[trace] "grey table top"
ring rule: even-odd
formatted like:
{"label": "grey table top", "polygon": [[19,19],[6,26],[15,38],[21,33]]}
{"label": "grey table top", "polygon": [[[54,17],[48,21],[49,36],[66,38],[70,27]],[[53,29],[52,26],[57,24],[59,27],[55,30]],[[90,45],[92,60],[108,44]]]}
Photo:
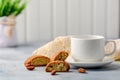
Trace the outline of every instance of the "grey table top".
{"label": "grey table top", "polygon": [[87,71],[88,72],[84,74],[80,73],[77,72],[77,69],[73,68],[71,68],[69,72],[57,72],[57,74],[53,76],[51,75],[50,74],[50,73],[44,71],[45,67],[39,67],[37,68],[33,71],[29,71],[25,69],[24,64],[23,64],[26,58],[31,55],[32,52],[40,46],[44,44],[45,43],[38,43],[36,44],[26,45],[17,47],[9,48],[0,48],[0,80],[120,80],[120,62],[114,62],[111,64],[101,68],[91,69],[86,69]]}

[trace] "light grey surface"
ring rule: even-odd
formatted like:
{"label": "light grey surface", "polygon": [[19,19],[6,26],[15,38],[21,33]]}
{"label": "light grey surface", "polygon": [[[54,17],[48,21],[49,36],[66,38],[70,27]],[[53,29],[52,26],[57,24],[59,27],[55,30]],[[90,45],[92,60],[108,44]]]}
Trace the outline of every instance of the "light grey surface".
{"label": "light grey surface", "polygon": [[23,64],[26,58],[31,55],[32,51],[39,47],[40,46],[44,44],[44,43],[41,44],[39,44],[35,45],[37,44],[32,45],[31,43],[31,45],[21,46],[14,48],[0,48],[0,80],[120,80],[120,62],[115,62],[111,64],[101,68],[91,69],[87,69],[87,73],[84,74],[80,73],[77,72],[77,68],[74,68],[72,67],[69,72],[58,72],[57,75],[52,76],[51,74],[50,76],[50,73],[44,71],[45,67],[39,67],[34,70],[35,71],[29,71],[25,69],[24,64]]}

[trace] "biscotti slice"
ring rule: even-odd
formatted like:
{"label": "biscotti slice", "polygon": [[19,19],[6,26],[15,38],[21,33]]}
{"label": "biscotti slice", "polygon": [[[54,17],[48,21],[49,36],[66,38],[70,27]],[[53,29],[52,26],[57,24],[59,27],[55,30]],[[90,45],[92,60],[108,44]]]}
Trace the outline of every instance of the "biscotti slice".
{"label": "biscotti slice", "polygon": [[67,62],[63,61],[52,61],[48,63],[45,70],[47,71],[45,72],[52,72],[50,71],[55,70],[57,72],[68,72],[70,68],[69,64]]}
{"label": "biscotti slice", "polygon": [[48,57],[44,56],[32,56],[30,57],[26,60],[24,64],[25,64],[26,68],[28,66],[46,66],[50,61],[50,59]]}
{"label": "biscotti slice", "polygon": [[60,52],[55,53],[51,59],[51,61],[57,61],[55,60],[65,61],[65,60],[68,56],[69,55],[68,52],[62,51],[58,51]]}

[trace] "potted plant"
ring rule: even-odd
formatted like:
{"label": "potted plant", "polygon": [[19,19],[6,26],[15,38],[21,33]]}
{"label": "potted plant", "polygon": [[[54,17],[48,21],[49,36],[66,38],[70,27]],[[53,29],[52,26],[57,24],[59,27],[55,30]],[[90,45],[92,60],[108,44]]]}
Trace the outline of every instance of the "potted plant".
{"label": "potted plant", "polygon": [[0,47],[4,47],[15,46],[17,43],[17,39],[16,35],[15,24],[16,24],[15,19],[25,8],[29,0],[24,0],[24,3],[23,0],[0,0]]}

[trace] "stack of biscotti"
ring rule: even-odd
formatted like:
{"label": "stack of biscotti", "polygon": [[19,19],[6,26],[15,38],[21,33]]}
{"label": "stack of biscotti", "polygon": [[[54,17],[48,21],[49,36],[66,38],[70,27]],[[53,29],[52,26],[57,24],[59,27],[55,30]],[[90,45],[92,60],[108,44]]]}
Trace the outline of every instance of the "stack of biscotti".
{"label": "stack of biscotti", "polygon": [[61,51],[54,53],[54,54],[51,58],[51,59],[47,57],[42,55],[43,56],[39,55],[32,55],[31,57],[27,58],[27,59],[24,64],[25,66],[28,70],[32,70],[37,66],[46,66],[46,70],[45,68],[46,72],[52,72],[50,71],[55,70],[57,72],[65,72],[69,71],[70,67],[68,63],[66,62],[65,61],[65,60],[68,56],[69,55],[68,52],[62,51]]}
{"label": "stack of biscotti", "polygon": [[57,72],[68,72],[70,68],[69,64],[66,62],[65,61],[69,54],[67,54],[69,53],[64,51],[60,51],[56,53],[51,57],[51,61],[47,64],[45,71],[46,69],[46,72],[50,72],[54,70]]}
{"label": "stack of biscotti", "polygon": [[50,58],[57,52],[60,51],[65,51],[69,53],[70,53],[70,44],[71,40],[70,42],[70,36],[61,36],[56,38],[52,41],[50,42],[49,42],[43,46],[34,51],[32,55],[41,55],[46,56]]}

